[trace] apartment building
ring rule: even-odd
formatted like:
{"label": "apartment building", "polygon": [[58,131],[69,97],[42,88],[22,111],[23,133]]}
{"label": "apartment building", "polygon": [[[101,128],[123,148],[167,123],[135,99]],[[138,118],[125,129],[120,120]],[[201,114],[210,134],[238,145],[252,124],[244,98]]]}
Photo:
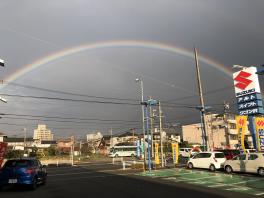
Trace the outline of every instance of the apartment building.
{"label": "apartment building", "polygon": [[54,136],[52,132],[50,131],[52,130],[47,129],[46,125],[38,125],[37,129],[34,130],[34,132],[33,139],[38,140],[49,140],[49,141],[53,140],[53,136]]}
{"label": "apartment building", "polygon": [[[206,124],[205,124],[207,135],[207,143],[209,147],[209,148],[213,149],[214,148],[236,148],[239,143],[238,133],[237,131],[235,117],[234,115],[213,114],[209,114],[205,116],[205,120]],[[203,144],[201,123],[196,123],[194,124],[193,124],[182,126],[182,140],[192,144]],[[245,139],[248,144],[249,147],[253,147],[252,138],[250,132],[247,128],[245,134]]]}

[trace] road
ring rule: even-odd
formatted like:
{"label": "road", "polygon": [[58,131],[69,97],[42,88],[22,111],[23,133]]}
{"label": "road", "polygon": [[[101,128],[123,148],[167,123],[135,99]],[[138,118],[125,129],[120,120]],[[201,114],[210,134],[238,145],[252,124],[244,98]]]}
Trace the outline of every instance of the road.
{"label": "road", "polygon": [[61,198],[94,197],[111,197],[124,198],[149,197],[153,198],[158,197],[160,198],[165,197],[184,197],[201,198],[212,197],[216,198],[229,197],[252,197],[250,195],[227,191],[219,190],[216,188],[208,188],[182,182],[172,182],[168,180],[164,180],[157,178],[145,177],[131,170],[127,170],[123,171],[121,165],[112,165],[108,163],[99,162],[101,163],[97,163],[81,164],[74,167],[48,167],[48,183],[44,186],[40,186],[36,191],[31,191],[26,188],[22,187],[7,188],[0,192],[0,196],[4,198]]}

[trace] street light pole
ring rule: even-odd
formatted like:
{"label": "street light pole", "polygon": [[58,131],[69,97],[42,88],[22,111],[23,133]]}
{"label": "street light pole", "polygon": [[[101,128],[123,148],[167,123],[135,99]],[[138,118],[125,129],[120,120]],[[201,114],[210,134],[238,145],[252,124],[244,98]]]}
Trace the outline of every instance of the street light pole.
{"label": "street light pole", "polygon": [[198,84],[199,95],[200,97],[201,111],[200,109],[201,115],[202,126],[201,129],[202,127],[202,132],[203,140],[205,143],[206,144],[202,146],[205,146],[205,150],[207,150],[208,149],[207,144],[208,146],[207,140],[207,136],[205,124],[205,109],[203,97],[202,84],[201,86],[200,71],[199,66],[197,52],[197,50],[194,46],[194,51],[196,67],[196,72]]}
{"label": "street light pole", "polygon": [[144,164],[144,171],[146,167],[146,160],[145,162],[146,158],[145,145],[145,117],[144,108],[145,108],[143,104],[142,106],[142,104],[144,101],[144,91],[143,82],[142,78],[139,78],[135,79],[135,81],[140,83],[141,95],[141,102],[142,116],[142,123],[143,139],[143,148]]}

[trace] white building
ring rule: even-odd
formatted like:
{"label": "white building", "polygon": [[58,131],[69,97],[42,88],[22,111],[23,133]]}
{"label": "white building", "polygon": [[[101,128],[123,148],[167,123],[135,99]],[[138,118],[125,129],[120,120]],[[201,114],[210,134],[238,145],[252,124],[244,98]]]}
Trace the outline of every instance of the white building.
{"label": "white building", "polygon": [[[236,125],[236,121],[233,115],[232,115],[225,117],[222,115],[213,114],[209,114],[205,116],[207,137],[207,141],[209,148],[213,149],[214,148],[229,148],[233,149],[236,148],[239,143],[239,139],[237,130]],[[202,137],[201,123],[196,123],[194,124],[193,124],[182,126],[182,137],[183,141],[185,141],[191,144],[203,144]],[[247,127],[245,133],[245,140],[249,143],[248,147],[253,147],[252,137],[250,132]]]}
{"label": "white building", "polygon": [[33,139],[44,140],[53,140],[53,136],[55,136],[50,132],[52,131],[48,129],[47,130],[46,125],[38,125],[38,128],[34,130],[34,134]]}

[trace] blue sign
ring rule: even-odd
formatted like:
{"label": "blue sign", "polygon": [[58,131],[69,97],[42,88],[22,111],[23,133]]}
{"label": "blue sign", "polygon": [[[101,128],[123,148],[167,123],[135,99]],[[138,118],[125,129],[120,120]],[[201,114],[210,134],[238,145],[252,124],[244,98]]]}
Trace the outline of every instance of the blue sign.
{"label": "blue sign", "polygon": [[255,93],[253,94],[247,95],[240,97],[237,98],[237,102],[238,104],[257,100],[262,100],[262,97],[260,93]]}
{"label": "blue sign", "polygon": [[137,151],[137,157],[140,157],[140,141],[138,140],[136,141]]}
{"label": "blue sign", "polygon": [[252,93],[238,97],[237,98],[237,104],[238,114],[241,115],[249,115],[262,114],[264,113],[263,106],[262,97],[260,93]]}
{"label": "blue sign", "polygon": [[264,130],[263,129],[258,131],[259,133],[260,147],[261,150],[264,150]]}
{"label": "blue sign", "polygon": [[249,109],[257,107],[263,107],[263,102],[260,100],[254,100],[256,101],[245,102],[247,103],[242,103],[238,104],[238,110]]}
{"label": "blue sign", "polygon": [[261,107],[256,107],[258,108],[246,109],[238,111],[238,114],[241,115],[250,115],[259,114],[263,114],[264,112],[263,108]]}

